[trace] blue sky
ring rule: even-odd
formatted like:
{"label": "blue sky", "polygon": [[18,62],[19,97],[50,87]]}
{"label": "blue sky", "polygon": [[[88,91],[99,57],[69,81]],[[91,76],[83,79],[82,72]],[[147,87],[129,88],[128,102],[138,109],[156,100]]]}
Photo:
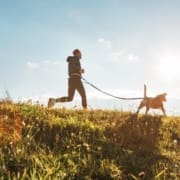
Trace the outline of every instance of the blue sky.
{"label": "blue sky", "polygon": [[[1,95],[7,88],[13,98],[27,98],[46,99],[50,96],[61,96],[66,94],[67,88],[67,68],[66,57],[69,56],[74,48],[78,48],[82,50],[83,55],[82,64],[86,72],[84,76],[90,81],[102,88],[117,95],[124,96],[141,96],[143,93],[143,84],[146,83],[148,87],[148,95],[154,95],[163,92],[167,92],[170,99],[179,98],[180,86],[179,82],[180,52],[180,1],[176,0],[153,0],[149,1],[135,0],[100,0],[96,1],[72,0],[65,1],[61,0],[8,0],[0,2],[0,20],[1,24],[0,33],[0,91]],[[105,97],[86,85],[87,96],[93,106],[94,101],[104,99]]]}

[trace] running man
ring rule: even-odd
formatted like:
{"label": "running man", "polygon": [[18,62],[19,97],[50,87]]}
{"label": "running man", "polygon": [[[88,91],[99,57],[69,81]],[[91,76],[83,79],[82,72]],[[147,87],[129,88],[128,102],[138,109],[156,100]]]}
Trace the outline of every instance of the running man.
{"label": "running man", "polygon": [[73,49],[73,56],[69,56],[67,59],[68,65],[68,72],[69,76],[68,83],[68,96],[64,97],[56,98],[49,98],[48,104],[48,108],[54,107],[55,103],[64,102],[68,102],[72,101],[76,90],[78,91],[81,97],[82,101],[82,106],[85,110],[87,107],[87,103],[85,90],[83,84],[81,80],[81,74],[85,73],[84,72],[84,69],[81,69],[80,59],[82,58],[82,55],[80,50],[79,49],[75,49],[74,51]]}

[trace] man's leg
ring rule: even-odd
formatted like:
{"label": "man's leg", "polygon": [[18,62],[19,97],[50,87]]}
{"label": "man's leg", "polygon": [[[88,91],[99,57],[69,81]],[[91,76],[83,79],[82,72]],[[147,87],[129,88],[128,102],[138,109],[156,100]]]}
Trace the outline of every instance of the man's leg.
{"label": "man's leg", "polygon": [[77,86],[76,87],[80,95],[82,100],[82,104],[83,108],[87,108],[87,102],[85,90],[82,82],[81,79],[78,79]]}
{"label": "man's leg", "polygon": [[73,78],[69,78],[68,83],[68,96],[62,97],[56,99],[56,102],[69,102],[73,100],[74,95],[76,87],[76,83]]}
{"label": "man's leg", "polygon": [[72,78],[69,78],[68,83],[68,96],[66,97],[62,97],[54,99],[56,98],[49,98],[48,104],[48,108],[50,108],[54,106],[56,102],[67,102],[72,101],[72,100],[74,96],[76,86],[75,88],[75,86],[76,84]]}

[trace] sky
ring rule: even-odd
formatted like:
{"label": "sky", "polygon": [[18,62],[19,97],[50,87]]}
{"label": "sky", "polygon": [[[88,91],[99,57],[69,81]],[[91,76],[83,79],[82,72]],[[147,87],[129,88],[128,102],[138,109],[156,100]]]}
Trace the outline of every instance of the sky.
{"label": "sky", "polygon": [[[0,2],[0,96],[4,97],[4,91],[7,89],[12,97],[19,100],[28,99],[38,100],[43,103],[47,101],[48,97],[57,97],[67,95],[67,65],[66,58],[71,55],[74,48],[79,48],[82,52],[83,56],[81,62],[82,66],[85,70],[84,77],[89,81],[108,92],[119,96],[128,97],[143,96],[143,84],[148,85],[147,93],[150,97],[167,91],[169,102],[169,111],[176,112],[178,108],[180,96],[180,73],[179,69],[180,65],[180,4],[179,0],[116,0],[93,0],[89,1],[81,0],[70,0],[66,1],[60,0],[8,0]],[[85,85],[88,101],[90,107],[99,107],[120,108],[125,104],[129,107],[133,106],[135,102],[128,102],[118,101],[103,95],[87,85]],[[76,101],[69,103],[71,106],[80,105],[79,97],[76,93]]]}

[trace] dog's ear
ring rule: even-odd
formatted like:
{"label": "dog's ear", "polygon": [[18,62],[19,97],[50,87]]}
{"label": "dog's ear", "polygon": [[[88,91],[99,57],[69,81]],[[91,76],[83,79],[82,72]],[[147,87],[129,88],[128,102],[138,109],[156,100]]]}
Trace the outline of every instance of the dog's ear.
{"label": "dog's ear", "polygon": [[165,96],[167,96],[167,93],[162,94]]}

